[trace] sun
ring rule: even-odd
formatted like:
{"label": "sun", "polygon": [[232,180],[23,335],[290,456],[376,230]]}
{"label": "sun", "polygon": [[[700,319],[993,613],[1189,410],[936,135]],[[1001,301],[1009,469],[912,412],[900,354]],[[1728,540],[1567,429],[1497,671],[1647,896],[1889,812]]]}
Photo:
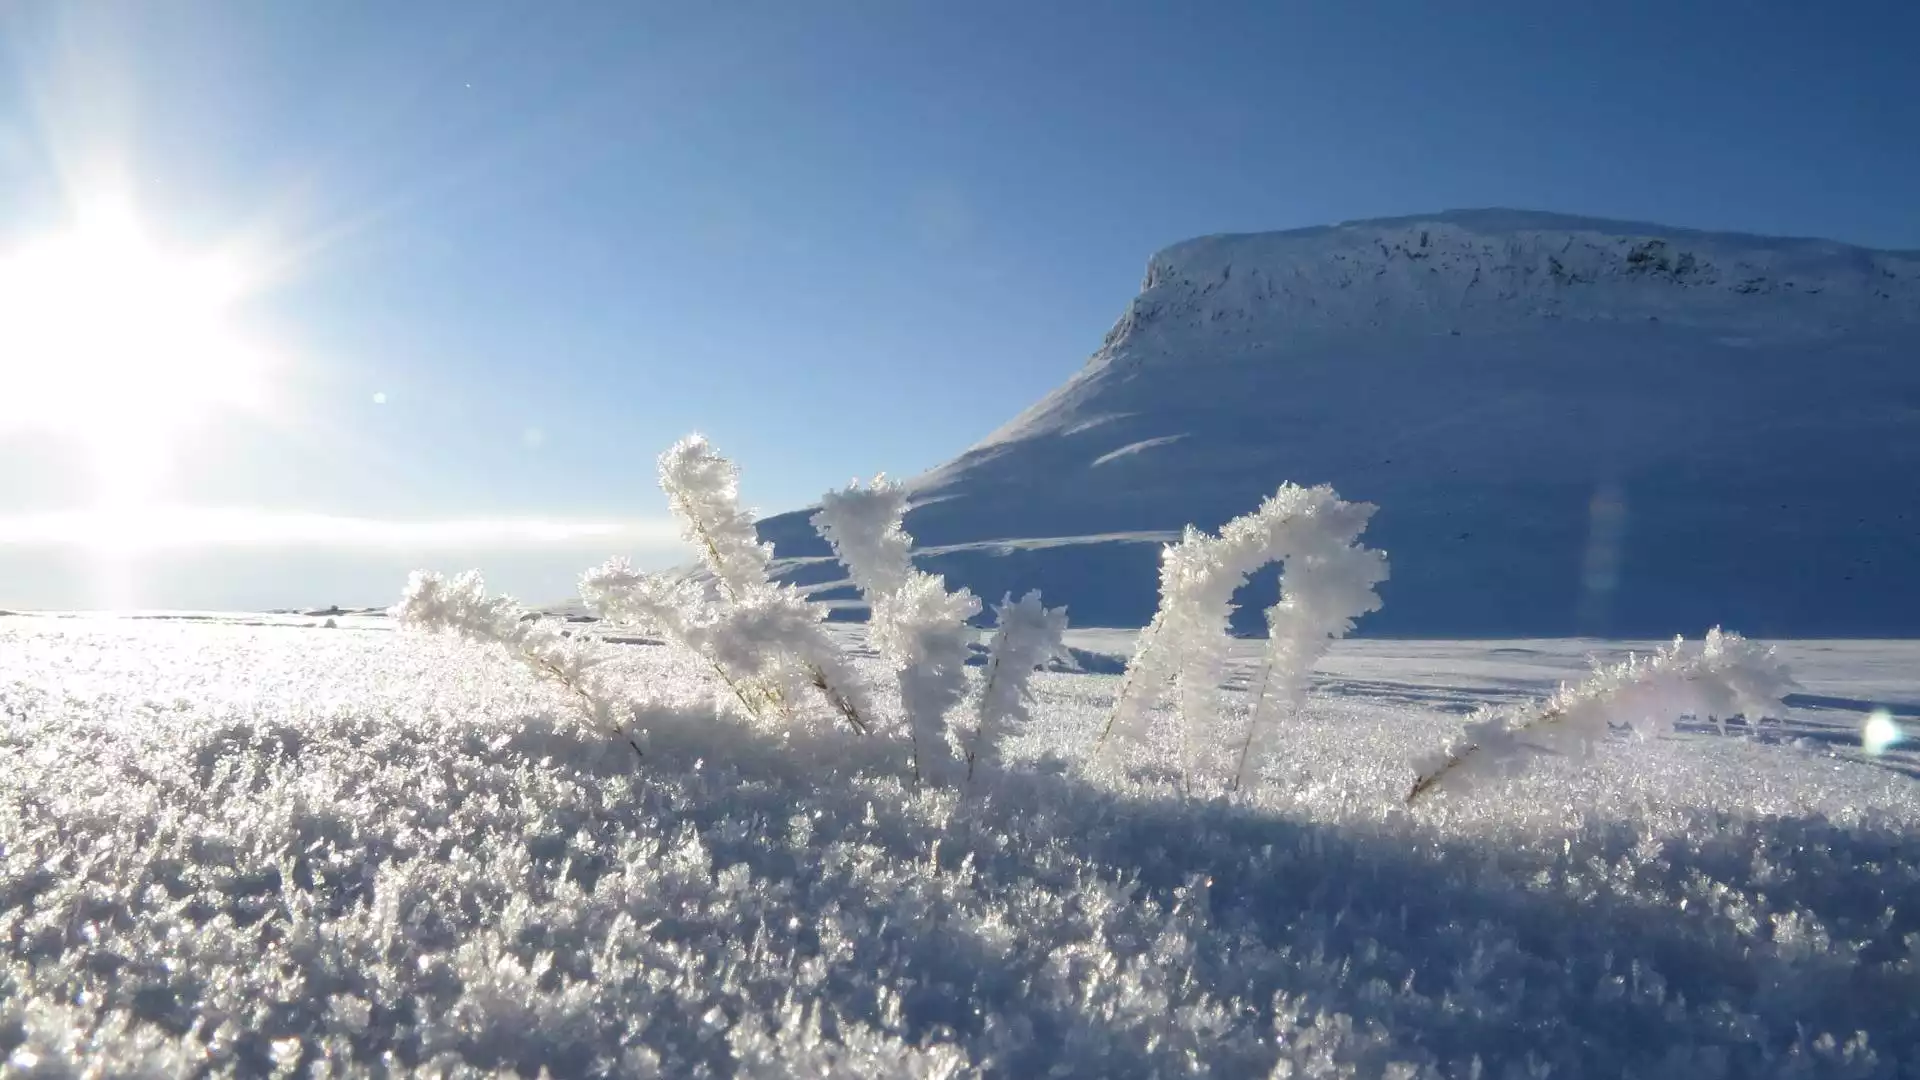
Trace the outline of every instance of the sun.
{"label": "sun", "polygon": [[130,213],[109,211],[90,214],[69,231],[0,251],[0,429],[30,429],[73,441],[89,453],[104,498],[150,495],[180,434],[224,410],[259,406],[264,388],[263,356],[237,329],[232,311],[249,284],[244,269],[229,258],[171,253],[153,242]]}

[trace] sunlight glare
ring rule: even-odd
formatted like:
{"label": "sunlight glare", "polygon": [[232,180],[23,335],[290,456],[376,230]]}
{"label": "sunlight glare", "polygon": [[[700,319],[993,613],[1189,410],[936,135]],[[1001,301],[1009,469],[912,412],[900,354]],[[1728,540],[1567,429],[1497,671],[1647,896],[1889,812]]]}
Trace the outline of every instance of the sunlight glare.
{"label": "sunlight glare", "polygon": [[174,255],[153,243],[129,211],[97,207],[69,232],[0,252],[0,423],[0,428],[42,431],[73,440],[90,454],[100,487],[95,496],[110,502],[150,495],[164,474],[169,448],[178,433],[221,409],[259,406],[263,390],[261,356],[234,327],[229,311],[245,292],[246,279],[240,267],[222,257]]}

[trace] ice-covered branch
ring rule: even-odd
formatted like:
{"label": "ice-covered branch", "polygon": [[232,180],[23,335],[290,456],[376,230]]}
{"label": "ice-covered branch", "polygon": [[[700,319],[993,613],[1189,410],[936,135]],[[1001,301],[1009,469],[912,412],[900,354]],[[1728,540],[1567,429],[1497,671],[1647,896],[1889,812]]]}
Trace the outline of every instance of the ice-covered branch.
{"label": "ice-covered branch", "polygon": [[1266,611],[1267,647],[1253,688],[1245,737],[1235,770],[1235,786],[1247,786],[1254,772],[1275,749],[1282,720],[1296,713],[1305,696],[1310,672],[1334,642],[1350,633],[1357,617],[1378,609],[1381,603],[1374,587],[1388,575],[1384,553],[1353,544],[1354,537],[1335,529],[1322,538],[1329,541],[1320,551],[1305,551],[1288,558],[1280,581],[1282,599]]}
{"label": "ice-covered branch", "polygon": [[1306,488],[1286,483],[1254,512],[1228,522],[1216,537],[1189,526],[1181,542],[1165,549],[1161,570],[1161,604],[1152,623],[1143,631],[1102,740],[1143,738],[1149,714],[1173,683],[1185,770],[1190,776],[1199,766],[1200,749],[1218,744],[1214,727],[1222,721],[1219,693],[1230,642],[1229,627],[1234,595],[1253,571],[1274,560],[1283,564],[1281,601],[1268,613],[1269,644],[1235,775],[1244,775],[1268,744],[1274,709],[1296,702],[1306,675],[1332,638],[1346,634],[1355,618],[1380,606],[1372,587],[1387,576],[1384,555],[1356,544],[1374,509],[1370,504],[1343,502],[1329,486]]}
{"label": "ice-covered branch", "polygon": [[867,733],[871,710],[864,691],[822,625],[828,610],[789,586],[777,585],[770,581],[771,545],[760,542],[751,515],[738,504],[738,469],[696,433],[681,440],[659,457],[659,478],[684,535],[715,580],[720,602],[687,599],[683,627],[689,641],[702,640],[711,659],[723,651],[760,673],[780,712],[790,714],[797,698],[810,686],[857,732]]}
{"label": "ice-covered branch", "polygon": [[1041,594],[1035,589],[1015,603],[1009,593],[995,608],[997,627],[989,643],[986,671],[978,702],[974,740],[967,757],[969,779],[979,761],[995,761],[1008,734],[1030,720],[1031,678],[1036,669],[1047,662],[1065,655],[1064,634],[1067,624],[1067,608],[1046,609],[1041,602]]}
{"label": "ice-covered branch", "polygon": [[697,582],[660,575],[646,575],[633,570],[625,559],[617,557],[581,575],[579,597],[590,612],[609,623],[630,627],[659,638],[706,661],[748,717],[763,720],[767,709],[781,704],[773,690],[757,679],[757,662],[749,672],[728,668],[709,645],[714,611]]}
{"label": "ice-covered branch", "polygon": [[907,499],[902,487],[878,477],[869,487],[855,485],[826,495],[811,522],[829,543],[870,605],[870,642],[894,669],[911,740],[915,776],[937,781],[953,761],[946,730],[946,715],[965,693],[967,647],[972,635],[966,623],[980,610],[979,600],[965,589],[949,593],[942,577],[917,570],[911,564],[911,538],[901,527]]}
{"label": "ice-covered branch", "polygon": [[680,524],[682,535],[694,548],[703,565],[714,575],[723,596],[733,600],[767,584],[772,547],[760,541],[751,515],[738,504],[738,466],[716,452],[702,435],[695,434],[684,437],[659,456],[659,482],[668,499],[670,510]]}
{"label": "ice-covered branch", "polygon": [[1542,705],[1532,710],[1489,712],[1470,723],[1455,746],[1416,765],[1417,778],[1405,799],[1410,805],[1441,787],[1465,784],[1473,778],[1519,767],[1530,756],[1541,753],[1574,756],[1584,754],[1614,726],[1632,727],[1639,734],[1666,732],[1681,717],[1712,718],[1722,723],[1734,714],[1752,720],[1780,713],[1793,683],[1771,650],[1715,627],[1697,652],[1688,652],[1681,638],[1647,658],[1632,656],[1620,663],[1599,667],[1580,685],[1564,686]]}
{"label": "ice-covered branch", "polygon": [[790,721],[792,705],[810,690],[818,690],[836,712],[863,733],[869,706],[864,696],[842,696],[860,684],[820,625],[820,610],[790,586],[760,585],[734,601],[711,601],[697,582],[637,573],[624,560],[617,558],[583,575],[579,592],[588,609],[609,622],[639,628],[706,660],[749,716],[765,720],[770,709]]}
{"label": "ice-covered branch", "polygon": [[448,632],[471,642],[499,647],[526,665],[537,677],[563,688],[590,721],[625,738],[638,755],[643,752],[626,730],[619,711],[624,697],[604,680],[597,669],[607,658],[600,642],[580,635],[568,636],[505,596],[488,597],[482,576],[476,571],[464,572],[450,581],[435,572],[417,571],[411,575],[399,603],[388,611],[400,626],[416,630]]}

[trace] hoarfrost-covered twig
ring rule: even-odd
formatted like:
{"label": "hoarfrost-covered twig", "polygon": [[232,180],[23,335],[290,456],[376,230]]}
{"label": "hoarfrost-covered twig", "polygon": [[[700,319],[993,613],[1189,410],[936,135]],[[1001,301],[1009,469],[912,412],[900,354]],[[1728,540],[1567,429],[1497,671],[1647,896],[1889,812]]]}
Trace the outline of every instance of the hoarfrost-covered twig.
{"label": "hoarfrost-covered twig", "polygon": [[698,603],[704,614],[689,613],[688,631],[701,630],[711,648],[753,655],[752,667],[771,677],[765,681],[781,712],[790,714],[794,697],[809,687],[819,691],[828,703],[858,734],[870,731],[867,696],[822,625],[828,609],[805,598],[798,589],[770,582],[771,545],[760,542],[751,515],[738,505],[738,467],[713,450],[702,435],[684,437],[659,458],[659,480],[685,536],[715,580],[721,604]]}
{"label": "hoarfrost-covered twig", "polygon": [[995,761],[1008,733],[1030,721],[1031,679],[1035,670],[1050,660],[1066,656],[1064,634],[1067,624],[1067,608],[1046,609],[1041,602],[1041,594],[1035,589],[1015,603],[1009,593],[995,608],[997,627],[990,641],[985,677],[979,697],[973,743],[967,755],[969,779],[980,760]]}
{"label": "hoarfrost-covered twig", "polygon": [[1162,647],[1158,640],[1167,619],[1164,589],[1161,605],[1147,626],[1137,636],[1134,650],[1124,670],[1120,687],[1096,746],[1104,746],[1117,728],[1127,737],[1137,737],[1146,725],[1146,713],[1159,698],[1172,674],[1173,651]]}
{"label": "hoarfrost-covered twig", "polygon": [[1304,488],[1287,483],[1253,512],[1228,522],[1216,537],[1189,526],[1181,541],[1163,552],[1160,608],[1140,639],[1101,742],[1143,739],[1148,715],[1173,683],[1185,774],[1190,776],[1200,767],[1200,748],[1215,746],[1222,715],[1219,693],[1230,643],[1229,627],[1234,595],[1252,572],[1269,562],[1282,561],[1282,599],[1268,612],[1269,644],[1233,776],[1243,779],[1270,743],[1274,714],[1297,705],[1307,675],[1330,641],[1350,631],[1353,619],[1380,606],[1372,587],[1388,575],[1384,555],[1356,544],[1374,509],[1370,504],[1342,502],[1330,486]]}
{"label": "hoarfrost-covered twig", "polygon": [[622,558],[617,557],[583,574],[579,586],[580,599],[591,613],[610,623],[628,626],[653,635],[706,661],[749,718],[763,719],[766,707],[779,705],[772,690],[758,681],[758,663],[744,671],[728,667],[709,643],[714,636],[715,608],[707,603],[699,584],[687,580],[638,573]]}
{"label": "hoarfrost-covered twig", "polygon": [[658,457],[658,480],[684,538],[693,545],[701,561],[714,576],[723,597],[736,600],[767,584],[773,546],[760,542],[751,514],[739,505],[737,465],[716,452],[702,435],[695,434],[682,438]]}
{"label": "hoarfrost-covered twig", "polygon": [[811,689],[819,690],[836,712],[865,733],[860,714],[866,702],[842,699],[840,687],[859,685],[832,642],[815,642],[814,664],[797,663],[794,645],[825,637],[816,608],[789,586],[762,585],[735,602],[710,602],[698,582],[638,573],[618,557],[582,576],[580,595],[589,610],[609,622],[647,631],[706,661],[750,718],[766,720],[769,707],[791,720],[791,704]]}
{"label": "hoarfrost-covered twig", "polygon": [[623,696],[605,683],[597,669],[607,658],[600,642],[581,635],[568,636],[505,596],[488,597],[482,576],[475,570],[460,574],[450,581],[435,572],[417,571],[411,575],[399,603],[388,611],[402,628],[447,632],[469,641],[502,648],[532,670],[537,677],[562,687],[590,721],[623,737],[638,755],[645,756],[620,719],[618,709]]}
{"label": "hoarfrost-covered twig", "polygon": [[969,619],[980,611],[979,601],[966,589],[949,592],[942,577],[917,570],[911,564],[912,538],[901,528],[906,506],[906,489],[881,477],[865,488],[857,484],[825,495],[811,522],[829,543],[870,605],[870,642],[894,669],[911,741],[915,779],[938,780],[952,759],[946,732],[946,715],[965,693]]}
{"label": "hoarfrost-covered twig", "polygon": [[[1234,787],[1247,786],[1253,770],[1275,750],[1280,721],[1296,713],[1304,699],[1310,673],[1335,640],[1347,636],[1359,616],[1378,609],[1381,603],[1373,587],[1388,576],[1384,554],[1353,543],[1354,536],[1342,537],[1338,526],[1325,535],[1324,550],[1300,552],[1287,558],[1280,582],[1282,599],[1266,611],[1268,641],[1250,703],[1246,733],[1235,769]],[[1364,528],[1365,516],[1359,517],[1359,528]]]}
{"label": "hoarfrost-covered twig", "polygon": [[1795,685],[1772,651],[1717,627],[1708,632],[1698,652],[1688,652],[1681,637],[1649,657],[1630,656],[1624,662],[1598,667],[1583,683],[1561,688],[1540,707],[1523,712],[1495,711],[1478,717],[1451,748],[1416,765],[1417,778],[1404,800],[1410,805],[1446,784],[1458,784],[1472,777],[1514,768],[1528,756],[1538,754],[1583,755],[1614,726],[1628,726],[1643,735],[1668,731],[1680,717],[1711,718],[1721,723],[1735,714],[1755,720],[1784,710],[1783,698]]}

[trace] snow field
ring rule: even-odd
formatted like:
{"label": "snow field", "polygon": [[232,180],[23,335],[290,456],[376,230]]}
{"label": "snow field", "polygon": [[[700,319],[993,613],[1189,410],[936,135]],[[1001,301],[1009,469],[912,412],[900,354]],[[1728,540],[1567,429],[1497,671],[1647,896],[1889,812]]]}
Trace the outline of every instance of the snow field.
{"label": "snow field", "polygon": [[[1795,709],[1786,739],[1686,730],[1671,738],[1609,741],[1584,762],[1546,760],[1505,782],[1403,808],[1413,758],[1455,735],[1469,706],[1542,691],[1567,659],[1544,647],[1370,641],[1337,645],[1322,679],[1277,737],[1282,752],[1252,792],[1186,795],[1149,745],[1121,769],[1085,767],[1120,682],[1116,675],[1037,674],[1035,721],[967,785],[913,789],[897,693],[877,693],[881,732],[865,739],[832,727],[782,734],[714,714],[711,681],[683,652],[615,646],[608,681],[633,680],[661,703],[632,725],[647,757],[578,719],[561,692],[493,654],[447,640],[363,628],[9,618],[0,627],[0,1070],[8,1075],[355,1074],[622,1076],[1901,1076],[1920,1065],[1920,795],[1903,756],[1861,761],[1829,753],[1862,718],[1835,705],[1850,684],[1919,701],[1914,646],[1785,649],[1814,705]],[[1245,708],[1246,656],[1229,663],[1228,708]],[[890,686],[880,659],[855,657],[867,686]]]}

